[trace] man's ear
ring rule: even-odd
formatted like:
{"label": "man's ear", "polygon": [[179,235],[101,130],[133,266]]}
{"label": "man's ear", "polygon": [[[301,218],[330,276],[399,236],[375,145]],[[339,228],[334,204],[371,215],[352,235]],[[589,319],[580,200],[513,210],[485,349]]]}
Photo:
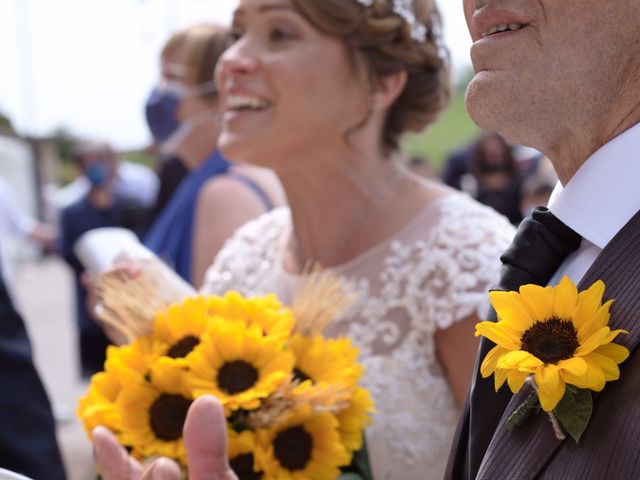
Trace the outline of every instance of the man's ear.
{"label": "man's ear", "polygon": [[376,90],[373,95],[374,105],[379,109],[384,110],[390,107],[402,93],[407,82],[407,72],[404,70],[381,77],[376,82]]}

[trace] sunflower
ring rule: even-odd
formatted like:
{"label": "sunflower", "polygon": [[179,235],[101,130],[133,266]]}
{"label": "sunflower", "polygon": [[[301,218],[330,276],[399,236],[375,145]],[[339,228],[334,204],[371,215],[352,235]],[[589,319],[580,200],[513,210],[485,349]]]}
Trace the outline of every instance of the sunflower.
{"label": "sunflower", "polygon": [[229,463],[234,473],[238,476],[239,480],[259,480],[263,478],[263,473],[254,467],[255,434],[251,431],[247,430],[237,433],[230,427],[228,430],[228,453]]}
{"label": "sunflower", "polygon": [[233,320],[238,320],[250,325],[259,325],[264,334],[288,337],[293,329],[294,319],[291,311],[283,306],[273,294],[261,297],[246,298],[231,290],[222,297],[214,296],[209,296],[206,300],[208,312],[213,316]]}
{"label": "sunflower", "polygon": [[338,430],[338,420],[331,413],[314,413],[309,405],[300,405],[282,422],[267,430],[257,431],[256,461],[265,473],[265,480],[321,480],[338,477],[340,473],[339,467],[346,465],[350,462],[350,455],[342,444]]}
{"label": "sunflower", "polygon": [[122,385],[117,375],[105,372],[101,372],[94,374],[91,378],[90,385],[88,391],[79,401],[77,413],[82,422],[89,438],[94,428],[100,425],[104,426],[115,432],[119,431],[119,417],[116,410],[115,401],[122,388]]}
{"label": "sunflower", "polygon": [[368,391],[363,388],[357,387],[354,391],[348,407],[340,412],[336,415],[339,422],[339,432],[341,437],[341,441],[349,452],[354,452],[362,448],[364,430],[371,422],[371,415],[374,410],[373,402]]}
{"label": "sunflower", "polygon": [[130,381],[135,381],[139,379],[140,375],[144,376],[149,373],[150,365],[163,355],[166,350],[166,344],[162,343],[150,336],[139,337],[130,344],[119,347],[109,346],[107,349],[105,365],[105,372],[111,372],[118,377],[123,384],[127,384]]}
{"label": "sunflower", "polygon": [[147,378],[141,377],[137,381],[128,383],[126,388],[122,390],[116,402],[121,420],[121,430],[120,439],[123,444],[131,446],[133,455],[139,458],[154,456],[168,456],[186,465],[186,454],[182,437],[182,431],[187,412],[193,399],[184,383],[184,369],[169,359],[165,358],[155,361]]}
{"label": "sunflower", "polygon": [[167,346],[162,355],[178,360],[182,364],[182,359],[191,353],[200,342],[201,336],[212,328],[212,319],[208,311],[206,300],[201,296],[186,299],[186,300],[179,304],[172,305],[166,312],[162,311],[158,312],[153,328],[153,337]]}
{"label": "sunflower", "polygon": [[576,286],[565,276],[556,287],[542,287],[534,285],[523,285],[518,292],[490,292],[491,300],[498,316],[498,322],[482,322],[476,326],[476,336],[481,335],[497,344],[486,356],[481,366],[481,373],[484,379],[494,373],[496,391],[500,388],[506,380],[513,393],[518,392],[527,378],[533,374],[542,408],[548,412],[554,409],[565,393],[566,383],[581,389],[601,391],[606,381],[617,380],[620,375],[618,365],[628,357],[629,351],[623,346],[611,343],[623,330],[611,330],[608,325],[612,300],[602,303],[605,286],[602,281],[597,281],[588,289],[578,293]]}
{"label": "sunflower", "polygon": [[264,336],[259,325],[247,325],[241,322],[226,320],[220,318],[212,332],[203,336],[201,346],[186,359],[190,370],[187,374],[187,382],[196,397],[206,394],[211,394],[218,398],[227,411],[239,409],[252,410],[259,407],[261,399],[271,394],[291,373],[294,361],[293,355],[286,348],[283,340],[273,336]]}
{"label": "sunflower", "polygon": [[296,359],[294,370],[294,377],[301,382],[308,380],[313,384],[331,383],[335,384],[354,385],[363,373],[363,367],[356,363],[359,350],[352,346],[348,338],[326,339],[320,336],[310,337],[294,334],[291,339],[289,345]]}

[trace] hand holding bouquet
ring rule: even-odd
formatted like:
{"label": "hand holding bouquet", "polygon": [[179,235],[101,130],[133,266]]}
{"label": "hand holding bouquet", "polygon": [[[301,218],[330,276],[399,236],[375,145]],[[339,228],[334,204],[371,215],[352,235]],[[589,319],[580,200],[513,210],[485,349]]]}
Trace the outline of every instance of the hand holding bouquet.
{"label": "hand holding bouquet", "polygon": [[[99,424],[108,427],[133,456],[142,460],[166,455],[186,467],[186,456],[182,433],[187,411],[195,398],[207,394],[215,396],[223,406],[228,424],[228,449],[231,466],[240,479],[334,479],[340,475],[340,468],[350,464],[354,453],[362,447],[363,431],[370,421],[372,403],[368,392],[356,384],[364,369],[356,362],[357,351],[346,338],[326,339],[319,334],[322,328],[352,301],[339,287],[335,278],[329,275],[311,275],[312,280],[291,308],[284,307],[274,295],[248,299],[232,291],[223,296],[192,296],[159,311],[144,329],[145,314],[133,314],[143,292],[153,295],[152,279],[144,274],[128,282],[106,277],[102,281],[103,314],[132,338],[131,344],[120,347],[109,347],[104,371],[93,376],[87,395],[81,399],[78,412],[88,432]],[[122,294],[127,291],[136,293],[129,296]]]}

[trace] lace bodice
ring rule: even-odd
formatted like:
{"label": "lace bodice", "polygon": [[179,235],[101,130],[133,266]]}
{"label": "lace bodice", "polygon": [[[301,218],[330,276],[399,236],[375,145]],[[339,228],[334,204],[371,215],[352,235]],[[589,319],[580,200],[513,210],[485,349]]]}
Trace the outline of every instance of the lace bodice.
{"label": "lace bodice", "polygon": [[[347,263],[333,269],[359,294],[359,300],[330,328],[329,335],[348,335],[361,350],[361,359],[366,369],[362,384],[371,391],[376,404],[374,421],[367,431],[367,443],[375,480],[442,479],[458,414],[454,399],[436,355],[433,333],[475,313],[482,319],[488,310],[487,288],[497,279],[500,255],[512,240],[513,228],[505,219],[486,207],[480,206],[465,195],[456,193],[440,197],[391,238]],[[208,273],[203,289],[205,293],[220,294],[232,288],[246,295],[276,294],[285,302],[292,302],[301,279],[283,270],[283,253],[292,229],[289,209],[280,208],[240,228],[220,252]]]}

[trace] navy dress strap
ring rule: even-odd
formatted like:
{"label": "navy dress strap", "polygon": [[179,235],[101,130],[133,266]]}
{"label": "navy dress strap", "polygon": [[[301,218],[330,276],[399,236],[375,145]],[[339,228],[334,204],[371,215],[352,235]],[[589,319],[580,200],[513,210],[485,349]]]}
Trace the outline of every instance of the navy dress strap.
{"label": "navy dress strap", "polygon": [[229,178],[233,178],[246,186],[255,193],[263,205],[266,211],[271,211],[274,207],[273,203],[265,191],[252,179],[240,173],[232,171],[230,171],[226,174]]}

